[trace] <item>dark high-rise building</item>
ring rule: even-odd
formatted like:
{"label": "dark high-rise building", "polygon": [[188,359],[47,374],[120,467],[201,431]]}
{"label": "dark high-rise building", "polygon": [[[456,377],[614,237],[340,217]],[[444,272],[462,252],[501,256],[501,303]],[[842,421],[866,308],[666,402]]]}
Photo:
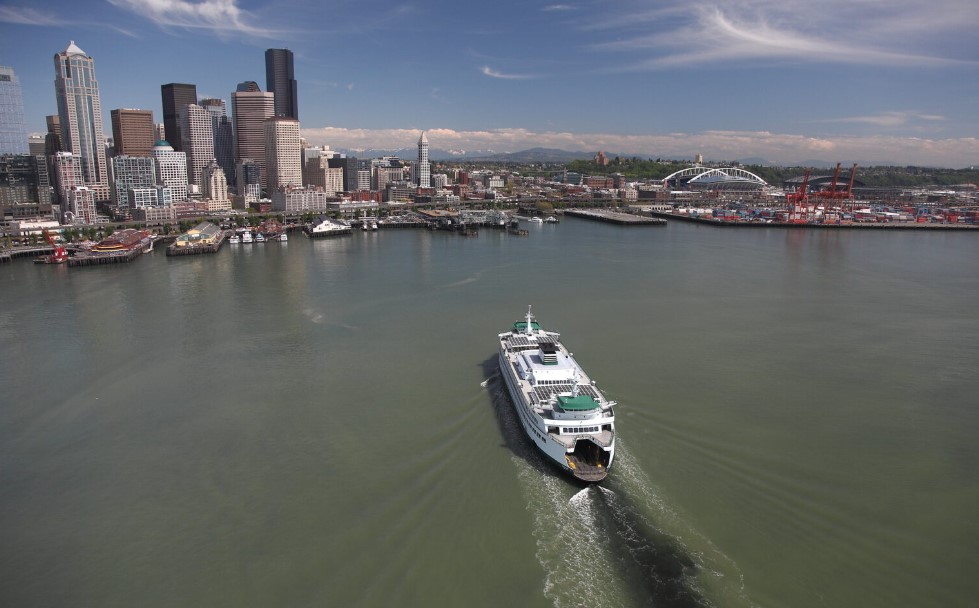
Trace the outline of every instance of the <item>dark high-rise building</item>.
{"label": "dark high-rise building", "polygon": [[167,142],[177,151],[182,151],[182,140],[179,122],[180,109],[184,106],[197,103],[196,85],[191,84],[169,83],[161,86],[164,127]]}
{"label": "dark high-rise building", "polygon": [[110,112],[112,127],[113,139],[116,155],[121,155],[141,157],[149,157],[156,140],[155,126],[151,110],[131,109],[114,109]]}
{"label": "dark high-rise building", "polygon": [[51,202],[50,186],[46,162],[42,155],[0,155],[0,205],[4,206],[28,203],[37,203],[50,206]]}
{"label": "dark high-rise building", "polygon": [[274,106],[275,116],[292,118],[298,120],[297,85],[294,74],[294,61],[293,52],[287,49],[268,49],[265,54],[267,85],[267,91],[272,92],[275,96]]}
{"label": "dark high-rise building", "polygon": [[233,125],[227,114],[225,100],[211,98],[201,100],[200,105],[208,110],[211,116],[214,147],[214,158],[223,170],[226,179],[231,186],[235,185],[235,155]]}
{"label": "dark high-rise building", "polygon": [[[274,116],[274,95],[269,92],[262,92],[255,82],[249,81],[239,84],[236,91],[232,93],[232,115],[236,150],[235,159],[239,162],[246,158],[255,161],[261,167],[262,183],[267,184],[267,178],[265,164],[266,153],[264,129],[265,120]],[[237,194],[246,194],[240,188]],[[238,178],[239,186],[243,182]]]}

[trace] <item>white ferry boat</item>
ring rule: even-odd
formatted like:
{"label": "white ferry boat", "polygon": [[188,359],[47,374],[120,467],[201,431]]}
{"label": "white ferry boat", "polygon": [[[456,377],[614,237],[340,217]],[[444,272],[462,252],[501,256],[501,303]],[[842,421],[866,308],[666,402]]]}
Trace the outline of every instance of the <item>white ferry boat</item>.
{"label": "white ferry boat", "polygon": [[521,423],[530,440],[554,463],[581,481],[598,482],[605,478],[614,456],[614,401],[608,401],[560,341],[560,334],[543,330],[528,309],[525,321],[515,322],[511,331],[499,334],[499,358],[501,372]]}
{"label": "white ferry boat", "polygon": [[311,225],[307,225],[306,229],[307,235],[314,238],[321,237],[350,234],[352,229],[349,225],[340,223],[328,218],[324,218],[318,222]]}

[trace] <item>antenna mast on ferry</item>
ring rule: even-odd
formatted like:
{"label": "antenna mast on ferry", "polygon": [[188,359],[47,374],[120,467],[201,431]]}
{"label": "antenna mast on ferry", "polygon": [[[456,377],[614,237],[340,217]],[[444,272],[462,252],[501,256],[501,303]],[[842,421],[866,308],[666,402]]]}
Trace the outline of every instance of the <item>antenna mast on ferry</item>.
{"label": "antenna mast on ferry", "polygon": [[532,305],[528,305],[527,321],[526,326],[526,333],[531,336],[533,332],[532,327],[532,322],[533,316],[531,312]]}

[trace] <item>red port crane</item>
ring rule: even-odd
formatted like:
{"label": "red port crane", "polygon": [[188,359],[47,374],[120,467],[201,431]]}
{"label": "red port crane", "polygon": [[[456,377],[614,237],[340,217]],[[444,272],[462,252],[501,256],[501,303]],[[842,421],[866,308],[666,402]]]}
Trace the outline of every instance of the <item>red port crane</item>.
{"label": "red port crane", "polygon": [[806,169],[801,185],[795,191],[786,195],[786,203],[788,212],[785,220],[789,223],[805,223],[808,219],[808,183],[810,175],[810,170]]}
{"label": "red port crane", "polygon": [[51,263],[58,264],[66,262],[69,257],[65,246],[56,242],[51,234],[47,229],[42,230],[42,234],[53,249],[53,253],[38,260],[46,263]]}
{"label": "red port crane", "polygon": [[852,190],[854,182],[857,163],[853,164],[849,181],[845,190],[841,189],[837,189],[841,163],[838,163],[835,170],[832,183],[828,190],[822,190],[816,193],[816,196],[822,200],[852,200]]}

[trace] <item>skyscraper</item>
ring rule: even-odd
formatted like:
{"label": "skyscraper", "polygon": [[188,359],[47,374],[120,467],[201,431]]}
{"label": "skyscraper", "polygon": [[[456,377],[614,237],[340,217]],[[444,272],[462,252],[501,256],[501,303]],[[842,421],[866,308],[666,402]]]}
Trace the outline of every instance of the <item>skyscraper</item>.
{"label": "skyscraper", "polygon": [[[237,163],[249,158],[259,164],[261,172],[261,183],[263,187],[267,186],[264,124],[266,119],[274,116],[274,95],[269,92],[262,92],[254,81],[239,83],[236,91],[232,93],[232,109],[236,152],[235,159]],[[240,189],[238,194],[244,194]]]}
{"label": "skyscraper", "polygon": [[235,166],[233,125],[227,115],[225,101],[221,99],[202,99],[199,104],[210,112],[213,140],[214,158],[223,170],[225,177],[229,183],[234,184],[234,170]]}
{"label": "skyscraper", "polygon": [[269,192],[288,186],[302,186],[302,165],[299,120],[277,116],[265,120],[265,140],[267,183]]}
{"label": "skyscraper", "polygon": [[0,155],[7,154],[28,154],[28,146],[21,87],[13,68],[0,66]]}
{"label": "skyscraper", "polygon": [[187,155],[188,182],[199,187],[203,187],[203,170],[215,158],[211,114],[206,108],[195,104],[189,104],[181,107],[179,111],[180,131],[183,138],[182,149]]}
{"label": "skyscraper", "polygon": [[182,139],[179,124],[179,112],[183,106],[197,103],[196,84],[169,83],[161,86],[162,102],[165,136],[166,141],[177,151],[182,151]]}
{"label": "skyscraper", "polygon": [[73,188],[84,185],[80,158],[69,152],[58,152],[51,157],[54,181],[57,198],[63,212],[68,211],[70,200],[70,194]]}
{"label": "skyscraper", "polygon": [[424,132],[422,132],[418,144],[418,154],[416,172],[417,185],[421,188],[431,188],[430,179],[429,150],[429,143]]}
{"label": "skyscraper", "polygon": [[207,202],[207,208],[209,212],[226,210],[231,208],[231,202],[228,196],[228,190],[226,178],[223,170],[217,162],[212,160],[204,170],[204,182],[202,190],[204,198]]}
{"label": "skyscraper", "polygon": [[63,147],[80,160],[82,176],[86,185],[91,187],[96,200],[108,200],[108,171],[106,161],[103,121],[98,84],[95,77],[94,60],[71,41],[67,49],[53,56],[56,73],[55,84]]}
{"label": "skyscraper", "polygon": [[294,74],[294,57],[293,52],[287,49],[268,49],[265,54],[267,90],[275,95],[274,111],[275,115],[298,120],[297,83]]}
{"label": "skyscraper", "polygon": [[112,202],[118,208],[124,208],[129,206],[130,196],[130,190],[152,188],[156,188],[156,164],[154,159],[148,156],[136,156],[118,155],[112,158],[113,174],[113,181]]}
{"label": "skyscraper", "polygon": [[116,155],[138,156],[149,157],[156,141],[152,110],[131,109],[113,109],[110,113]]}
{"label": "skyscraper", "polygon": [[187,174],[187,162],[185,153],[176,151],[165,141],[158,141],[154,147],[152,154],[156,164],[157,179],[155,183],[169,188],[173,194],[173,199],[179,202],[187,198],[188,181]]}

